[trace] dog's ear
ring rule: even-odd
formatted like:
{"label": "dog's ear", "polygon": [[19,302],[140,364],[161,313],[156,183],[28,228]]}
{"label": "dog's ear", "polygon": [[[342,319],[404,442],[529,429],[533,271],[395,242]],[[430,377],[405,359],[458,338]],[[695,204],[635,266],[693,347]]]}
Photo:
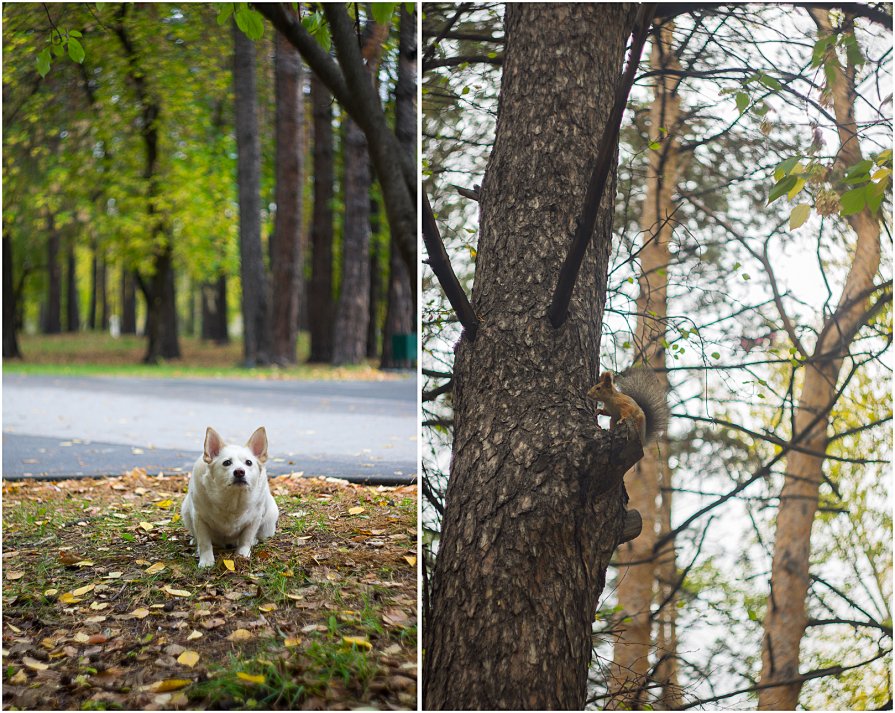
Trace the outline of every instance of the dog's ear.
{"label": "dog's ear", "polygon": [[226,445],[221,436],[212,428],[208,426],[206,433],[204,447],[203,460],[207,463],[211,463],[217,457],[224,446]]}
{"label": "dog's ear", "polygon": [[268,442],[265,428],[262,426],[255,431],[249,439],[246,445],[259,460],[262,463],[266,462],[268,455]]}

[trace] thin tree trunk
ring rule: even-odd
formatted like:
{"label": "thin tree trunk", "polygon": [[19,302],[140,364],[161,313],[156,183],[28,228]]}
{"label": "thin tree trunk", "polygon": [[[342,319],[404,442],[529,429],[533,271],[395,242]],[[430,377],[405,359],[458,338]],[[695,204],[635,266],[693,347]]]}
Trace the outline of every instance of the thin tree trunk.
{"label": "thin tree trunk", "polygon": [[99,264],[98,247],[95,239],[92,246],[91,283],[91,290],[90,301],[88,311],[88,329],[92,331],[96,331],[98,304],[98,290]]}
{"label": "thin tree trunk", "polygon": [[311,95],[313,110],[314,147],[313,152],[314,178],[314,198],[311,236],[312,270],[309,293],[310,335],[311,348],[309,361],[328,363],[332,357],[332,348],[334,305],[332,293],[333,261],[333,147],[331,95],[317,77],[311,76]]}
{"label": "thin tree trunk", "polygon": [[101,252],[99,260],[97,282],[98,280],[99,320],[99,329],[104,332],[108,331],[109,325],[108,284],[108,278],[107,263],[105,255]]}
{"label": "thin tree trunk", "polygon": [[59,256],[60,238],[55,226],[55,222],[51,214],[47,212],[47,256],[48,286],[47,301],[43,324],[43,330],[45,334],[58,334],[62,331],[61,322],[61,298],[62,276]]}
{"label": "thin tree trunk", "polygon": [[133,275],[127,268],[123,266],[121,272],[121,334],[136,334],[136,295]]}
{"label": "thin tree trunk", "polygon": [[[395,358],[393,347],[393,336],[416,332],[416,325],[413,296],[416,289],[416,275],[409,275],[404,262],[400,258],[398,245],[392,235],[389,251],[389,280],[386,317],[384,326],[381,368],[407,368],[413,365],[413,357],[399,360]],[[416,157],[416,33],[415,13],[410,13],[402,4],[400,18],[398,74],[395,91],[395,132],[400,144],[415,161]]]}
{"label": "thin tree trunk", "polygon": [[[653,644],[651,618],[659,566],[654,554],[661,480],[669,480],[667,438],[657,438],[625,480],[631,508],[640,512],[643,524],[641,535],[620,547],[618,554],[618,602],[624,609],[620,613],[612,664],[609,709],[642,710],[648,701],[647,690]],[[667,392],[664,340],[670,254],[672,199],[678,176],[679,97],[676,92],[677,78],[661,74],[657,79],[650,111],[649,139],[662,142],[660,148],[650,152],[641,220],[643,247],[639,252],[640,266],[636,335],[637,361],[656,371],[656,379]],[[650,64],[654,70],[679,69],[671,46],[673,26],[667,22],[654,38]],[[669,558],[674,569],[674,551],[672,547],[663,551],[663,558]],[[669,132],[665,141],[659,127]]]}
{"label": "thin tree trunk", "polygon": [[233,23],[234,49],[235,118],[238,154],[237,165],[237,176],[239,199],[243,326],[244,332],[244,364],[249,367],[270,363],[271,334],[268,281],[264,263],[261,239],[260,210],[260,142],[258,130],[254,43]]}
{"label": "thin tree trunk", "polygon": [[375,359],[380,355],[379,348],[379,330],[380,294],[382,290],[382,276],[380,266],[380,251],[378,205],[375,200],[370,200],[370,218],[371,246],[369,260],[370,279],[369,306],[369,317],[367,335],[366,357],[371,360]]}
{"label": "thin tree trunk", "polygon": [[344,197],[345,215],[343,224],[341,289],[337,306],[333,338],[333,365],[361,363],[366,355],[367,328],[369,319],[369,286],[370,282],[369,259],[370,230],[369,221],[369,200],[370,178],[366,139],[353,120],[347,117],[343,155],[344,159]]}
{"label": "thin tree trunk", "polygon": [[78,332],[80,325],[79,296],[77,286],[77,280],[74,238],[70,238],[67,242],[66,261],[66,332]]}
{"label": "thin tree trunk", "polygon": [[296,364],[296,341],[304,257],[301,248],[302,208],[302,185],[304,146],[302,76],[300,55],[282,34],[277,33],[275,41],[276,55],[276,206],[276,241],[272,249],[271,265],[273,276],[272,305],[273,331],[273,362],[283,365]]}
{"label": "thin tree trunk", "polygon": [[432,590],[431,620],[425,628],[424,709],[583,709],[591,650],[591,626],[611,556],[620,537],[624,515],[621,471],[632,459],[625,459],[607,481],[609,435],[597,431],[585,394],[598,377],[600,335],[610,246],[615,180],[612,168],[598,214],[593,244],[586,253],[564,326],[552,329],[546,314],[583,200],[601,131],[610,113],[634,13],[625,5],[508,3],[505,15],[505,53],[495,142],[482,185],[480,231],[472,306],[482,321],[474,342],[464,335],[458,343],[454,368],[454,434],[450,476]]}
{"label": "thin tree trunk", "polygon": [[[800,645],[807,623],[806,602],[809,580],[812,523],[817,510],[819,487],[823,477],[824,457],[790,450],[779,505],[768,602],[765,620],[760,684],[765,686],[796,678],[799,674]],[[806,371],[794,421],[794,437],[805,434],[798,443],[812,453],[825,453],[828,443],[829,409],[835,401],[839,374],[851,342],[868,318],[867,298],[880,264],[880,221],[866,209],[846,218],[857,237],[851,266],[835,312],[824,322],[814,349],[806,364]],[[837,160],[844,168],[863,160],[854,114],[855,100],[855,67],[849,62],[844,72],[837,66],[831,92],[840,145]],[[759,710],[794,710],[798,704],[802,683],[790,683],[759,690]],[[827,9],[811,9],[810,13],[823,37],[832,31]],[[854,32],[850,19],[844,26],[845,31]]]}
{"label": "thin tree trunk", "polygon": [[2,239],[3,299],[3,321],[2,325],[3,335],[2,357],[6,359],[11,358],[22,358],[18,342],[17,308],[18,297],[16,293],[13,275],[13,265],[12,242],[10,235],[4,234]]}

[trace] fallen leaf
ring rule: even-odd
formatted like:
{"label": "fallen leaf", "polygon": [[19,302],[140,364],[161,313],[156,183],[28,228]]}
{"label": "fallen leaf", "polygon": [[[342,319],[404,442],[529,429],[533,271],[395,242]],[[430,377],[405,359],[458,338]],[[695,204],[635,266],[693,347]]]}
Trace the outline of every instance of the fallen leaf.
{"label": "fallen leaf", "polygon": [[104,579],[116,579],[120,578],[123,574],[123,572],[117,571],[115,572],[110,572],[106,575],[105,575]]}
{"label": "fallen leaf", "polygon": [[6,576],[6,580],[16,580],[24,577],[25,573],[24,571],[7,571]]}
{"label": "fallen leaf", "polygon": [[65,604],[72,604],[81,602],[83,600],[74,596],[71,592],[66,592],[59,596],[59,601]]}
{"label": "fallen leaf", "polygon": [[90,606],[90,609],[96,611],[100,611],[110,606],[109,602],[99,602],[93,601]]}
{"label": "fallen leaf", "polygon": [[264,684],[266,679],[264,675],[255,675],[249,674],[242,672],[238,672],[237,676],[239,679],[252,684]]}
{"label": "fallen leaf", "polygon": [[186,641],[194,640],[202,637],[203,635],[202,633],[197,631],[198,630],[193,630],[187,637]]}
{"label": "fallen leaf", "polygon": [[408,562],[409,566],[415,567],[417,562],[417,557],[415,556],[404,556],[403,559]]}
{"label": "fallen leaf", "polygon": [[286,596],[290,599],[298,601],[304,599],[304,595],[290,593],[286,593]]}
{"label": "fallen leaf", "polygon": [[405,624],[409,621],[409,617],[406,612],[398,608],[390,608],[383,613],[382,618],[385,623],[392,625],[401,625]]}
{"label": "fallen leaf", "polygon": [[11,684],[18,685],[22,685],[27,684],[29,680],[27,675],[23,669],[19,669],[16,674],[9,679]]}
{"label": "fallen leaf", "polygon": [[179,597],[188,597],[192,596],[192,593],[186,590],[174,589],[167,585],[161,589],[172,596]]}
{"label": "fallen leaf", "polygon": [[47,670],[49,666],[35,659],[28,656],[24,656],[22,660],[24,665],[34,670],[38,671],[42,671]]}
{"label": "fallen leaf", "polygon": [[84,619],[85,623],[99,623],[103,622],[107,620],[107,616],[95,616]]}
{"label": "fallen leaf", "polygon": [[364,637],[347,636],[343,636],[342,639],[343,643],[350,645],[353,645],[360,649],[363,648],[368,650],[372,649],[372,644]]}
{"label": "fallen leaf", "polygon": [[348,512],[351,515],[356,515],[365,512],[365,508],[358,506],[349,509]]}
{"label": "fallen leaf", "polygon": [[51,589],[48,589],[43,592],[44,596],[49,597],[55,596],[58,592],[58,589],[53,588],[49,588]]}
{"label": "fallen leaf", "polygon": [[78,632],[73,635],[73,640],[79,643],[87,643],[89,640],[89,636],[82,632]]}
{"label": "fallen leaf", "polygon": [[259,606],[259,610],[265,612],[269,612],[273,611],[277,609],[277,605],[274,603],[266,603]]}
{"label": "fallen leaf", "polygon": [[157,562],[149,567],[143,572],[146,574],[155,574],[160,572],[166,569],[166,565],[161,562]]}
{"label": "fallen leaf", "polygon": [[223,559],[224,567],[225,565],[226,569],[232,572],[235,572],[235,565],[233,560]]}
{"label": "fallen leaf", "polygon": [[100,644],[104,643],[108,641],[108,637],[102,634],[94,634],[88,638],[87,643],[93,645]]}
{"label": "fallen leaf", "polygon": [[149,610],[141,607],[137,609],[130,613],[130,617],[133,618],[142,619],[146,617],[150,614]]}
{"label": "fallen leaf", "polygon": [[181,664],[189,667],[193,667],[200,660],[200,656],[197,652],[188,650],[180,654],[176,661]]}
{"label": "fallen leaf", "polygon": [[287,637],[284,641],[284,645],[288,648],[294,647],[298,646],[301,642],[301,638],[295,637]]}
{"label": "fallen leaf", "polygon": [[91,591],[95,588],[95,584],[89,584],[74,590],[70,593],[75,597],[83,595]]}
{"label": "fallen leaf", "polygon": [[148,532],[152,530],[153,529],[153,525],[152,524],[148,522],[143,521],[139,523],[139,526],[143,529]]}
{"label": "fallen leaf", "polygon": [[80,560],[76,562],[75,561],[75,566],[82,567],[86,567],[93,566],[94,562],[87,560]]}
{"label": "fallen leaf", "polygon": [[252,633],[245,629],[240,628],[231,633],[227,638],[227,640],[232,641],[245,641],[253,639],[255,637]]}
{"label": "fallen leaf", "polygon": [[174,500],[166,499],[155,503],[156,507],[161,508],[168,508],[174,504]]}
{"label": "fallen leaf", "polygon": [[191,684],[192,680],[178,679],[167,679],[156,682],[151,685],[151,691],[159,693],[174,691],[183,688]]}

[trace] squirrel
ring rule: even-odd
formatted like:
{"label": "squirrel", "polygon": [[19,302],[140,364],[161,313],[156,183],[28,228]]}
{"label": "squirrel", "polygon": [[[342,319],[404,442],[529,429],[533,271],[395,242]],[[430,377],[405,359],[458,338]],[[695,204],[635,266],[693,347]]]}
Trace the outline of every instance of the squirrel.
{"label": "squirrel", "polygon": [[650,370],[642,367],[638,367],[614,379],[612,372],[603,372],[597,384],[590,388],[586,396],[601,403],[602,407],[596,411],[596,415],[606,415],[610,417],[610,430],[621,420],[634,419],[641,438],[641,444],[645,446],[667,427],[669,413],[663,388]]}

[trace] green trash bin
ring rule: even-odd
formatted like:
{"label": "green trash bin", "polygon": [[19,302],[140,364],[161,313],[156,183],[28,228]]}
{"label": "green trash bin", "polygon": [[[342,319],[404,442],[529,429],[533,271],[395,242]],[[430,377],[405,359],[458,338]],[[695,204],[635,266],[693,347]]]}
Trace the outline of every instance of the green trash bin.
{"label": "green trash bin", "polygon": [[417,361],[417,333],[392,334],[392,351],[394,362],[406,368],[411,368],[415,366]]}

